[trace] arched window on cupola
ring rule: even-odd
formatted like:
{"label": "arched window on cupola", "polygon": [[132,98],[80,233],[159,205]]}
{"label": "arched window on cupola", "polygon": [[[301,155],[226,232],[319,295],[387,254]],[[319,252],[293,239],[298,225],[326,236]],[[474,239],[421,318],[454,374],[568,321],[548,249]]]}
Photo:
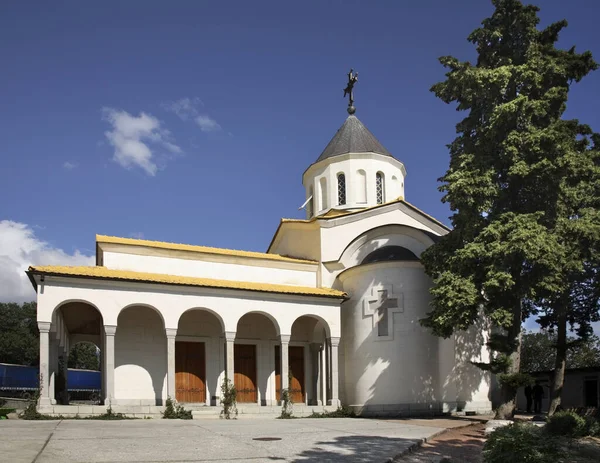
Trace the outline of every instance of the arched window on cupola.
{"label": "arched window on cupola", "polygon": [[377,172],[376,175],[376,196],[377,204],[383,204],[385,200],[385,193],[384,174],[381,172]]}
{"label": "arched window on cupola", "polygon": [[325,177],[322,177],[319,181],[319,197],[320,201],[319,202],[319,211],[321,211],[327,208],[328,199],[327,196],[327,181]]}
{"label": "arched window on cupola", "polygon": [[346,203],[346,187],[345,174],[340,172],[337,176],[337,180],[338,184],[337,183],[338,197],[338,205],[345,205]]}
{"label": "arched window on cupola", "polygon": [[313,208],[314,198],[312,185],[309,189],[309,198],[308,202],[306,206],[306,210],[309,218],[311,218],[312,217],[314,213]]}

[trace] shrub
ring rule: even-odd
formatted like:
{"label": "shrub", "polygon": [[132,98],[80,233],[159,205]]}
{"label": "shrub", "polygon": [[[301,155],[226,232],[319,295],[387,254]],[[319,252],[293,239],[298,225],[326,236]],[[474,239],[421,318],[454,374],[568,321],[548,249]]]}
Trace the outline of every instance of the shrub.
{"label": "shrub", "polygon": [[192,419],[192,410],[185,410],[183,406],[179,404],[175,406],[171,398],[170,397],[166,399],[166,404],[164,412],[162,414],[163,419]]}
{"label": "shrub", "polygon": [[237,391],[234,384],[229,380],[226,376],[221,386],[221,395],[220,402],[223,408],[220,414],[220,418],[231,419],[232,417],[236,418],[238,414],[237,405]]}
{"label": "shrub", "polygon": [[354,410],[348,407],[344,406],[340,406],[334,411],[326,411],[321,413],[312,411],[314,412],[307,418],[355,418],[356,416]]}
{"label": "shrub", "polygon": [[586,420],[573,411],[560,411],[551,416],[548,420],[545,429],[550,435],[559,436],[565,436],[571,438],[580,437],[586,434]]}
{"label": "shrub", "polygon": [[552,462],[562,455],[562,451],[555,439],[548,438],[542,430],[542,429],[530,424],[516,423],[498,429],[490,435],[484,446],[483,457],[485,463],[506,463],[507,461],[513,463],[545,463]]}
{"label": "shrub", "polygon": [[600,436],[600,423],[592,416],[588,416],[584,417],[585,422],[584,431],[584,436]]}

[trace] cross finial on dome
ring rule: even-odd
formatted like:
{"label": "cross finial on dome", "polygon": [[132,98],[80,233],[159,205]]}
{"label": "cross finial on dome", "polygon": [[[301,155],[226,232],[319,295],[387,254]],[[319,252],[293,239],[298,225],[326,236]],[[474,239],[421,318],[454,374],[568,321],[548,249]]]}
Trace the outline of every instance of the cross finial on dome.
{"label": "cross finial on dome", "polygon": [[358,79],[358,72],[354,73],[354,69],[350,69],[350,71],[348,74],[348,82],[347,86],[344,90],[344,97],[349,96],[349,101],[347,110],[350,115],[352,115],[357,111],[353,104],[354,103],[353,90],[354,86]]}

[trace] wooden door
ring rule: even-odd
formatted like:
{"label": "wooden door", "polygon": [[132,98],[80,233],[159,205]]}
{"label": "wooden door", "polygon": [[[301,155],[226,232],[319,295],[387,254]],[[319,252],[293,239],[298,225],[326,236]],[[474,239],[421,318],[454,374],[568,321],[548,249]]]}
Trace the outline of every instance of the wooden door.
{"label": "wooden door", "polygon": [[[288,367],[291,374],[291,381],[289,386],[290,396],[293,403],[305,403],[305,387],[304,364],[304,346],[288,346]],[[276,392],[276,400],[281,400],[281,353],[280,346],[275,346],[275,370]]]}
{"label": "wooden door", "polygon": [[234,382],[237,392],[237,402],[242,403],[257,403],[258,399],[256,370],[257,372],[256,357],[256,345],[248,345],[234,344]]}
{"label": "wooden door", "polygon": [[304,403],[305,399],[305,388],[304,365],[304,346],[289,346],[289,367],[291,375],[290,388],[290,395],[293,403]]}
{"label": "wooden door", "polygon": [[175,375],[176,399],[178,402],[191,403],[205,403],[206,399],[205,372],[205,344],[200,342],[175,342]]}

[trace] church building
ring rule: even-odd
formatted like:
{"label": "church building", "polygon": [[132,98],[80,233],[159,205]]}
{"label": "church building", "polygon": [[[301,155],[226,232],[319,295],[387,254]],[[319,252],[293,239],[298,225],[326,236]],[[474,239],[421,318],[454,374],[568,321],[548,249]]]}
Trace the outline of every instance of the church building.
{"label": "church building", "polygon": [[420,262],[420,254],[450,229],[405,200],[406,167],[384,147],[356,116],[353,104],[348,105],[349,116],[320,155],[304,172],[306,219],[282,219],[265,253],[97,235],[95,267],[33,266],[26,271],[36,291],[40,337],[41,412],[68,413],[58,379],[71,345],[81,341],[93,342],[100,348],[102,379],[102,404],[128,412],[157,413],[168,397],[198,409],[203,406],[218,413],[222,383],[227,377],[236,385],[238,407],[278,407],[282,389],[288,389],[293,403],[319,411],[345,405],[364,415],[412,415],[461,411],[490,412],[490,376],[469,362],[489,360],[485,344],[488,329],[483,325],[445,340],[434,336],[418,323],[428,312],[430,280]]}

